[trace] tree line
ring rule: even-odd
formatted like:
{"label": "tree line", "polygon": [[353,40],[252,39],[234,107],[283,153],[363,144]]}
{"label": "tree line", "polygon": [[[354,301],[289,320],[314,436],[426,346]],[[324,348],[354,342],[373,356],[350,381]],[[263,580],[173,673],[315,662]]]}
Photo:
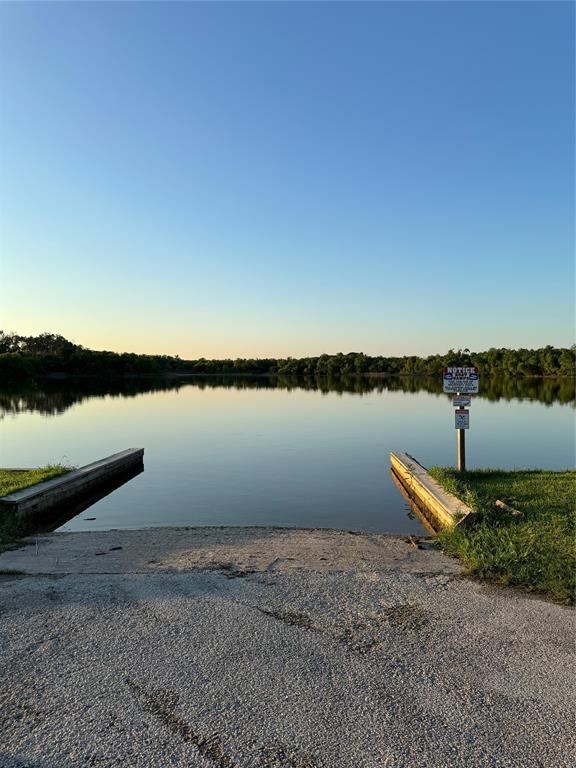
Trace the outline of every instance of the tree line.
{"label": "tree line", "polygon": [[392,375],[441,377],[443,367],[452,365],[477,366],[484,377],[504,376],[511,377],[574,377],[576,368],[576,344],[569,348],[558,348],[549,345],[538,349],[523,349],[492,348],[481,352],[473,352],[468,349],[450,350],[445,354],[401,357],[371,356],[355,352],[301,358],[229,359],[214,360],[210,359],[184,360],[177,356],[136,354],[91,350],[72,342],[57,334],[43,333],[37,336],[26,336],[0,331],[0,376],[4,382],[60,374],[81,376],[191,374],[251,374],[302,377],[340,378],[359,375]]}

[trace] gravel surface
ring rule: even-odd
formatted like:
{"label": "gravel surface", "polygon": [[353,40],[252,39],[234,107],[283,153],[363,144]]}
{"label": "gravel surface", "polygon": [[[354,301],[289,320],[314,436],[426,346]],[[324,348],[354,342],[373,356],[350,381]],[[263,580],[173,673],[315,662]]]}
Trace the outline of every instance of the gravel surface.
{"label": "gravel surface", "polygon": [[513,591],[483,586],[462,577],[458,565],[429,548],[419,549],[403,538],[324,531],[294,531],[263,529],[153,529],[52,535],[21,550],[0,556],[0,569],[17,560],[29,576],[0,576],[0,637],[2,656],[0,695],[0,767],[5,768],[70,768],[78,766],[142,768],[344,768],[561,767],[574,765],[574,611]]}

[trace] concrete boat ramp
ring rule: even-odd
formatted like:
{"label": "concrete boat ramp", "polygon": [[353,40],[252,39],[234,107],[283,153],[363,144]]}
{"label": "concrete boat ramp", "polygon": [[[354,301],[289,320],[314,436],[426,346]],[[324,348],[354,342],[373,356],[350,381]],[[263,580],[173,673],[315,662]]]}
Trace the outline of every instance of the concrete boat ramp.
{"label": "concrete boat ramp", "polygon": [[485,586],[465,578],[458,565],[435,550],[427,540],[339,531],[260,528],[168,528],[42,535],[21,549],[0,554],[0,569],[17,568],[26,574],[0,576],[0,640],[2,647],[0,698],[0,768],[75,768],[80,766],[146,768],[406,768],[565,767],[576,760],[573,726],[573,611],[515,591]]}

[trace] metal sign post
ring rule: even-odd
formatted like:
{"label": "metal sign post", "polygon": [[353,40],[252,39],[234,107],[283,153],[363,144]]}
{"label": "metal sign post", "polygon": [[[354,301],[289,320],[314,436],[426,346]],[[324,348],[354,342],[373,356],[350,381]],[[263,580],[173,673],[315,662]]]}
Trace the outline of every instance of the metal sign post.
{"label": "metal sign post", "polygon": [[457,470],[460,472],[466,472],[466,464],[465,441],[465,429],[457,429],[457,446],[458,450],[457,463]]}
{"label": "metal sign post", "polygon": [[457,431],[457,469],[461,472],[466,472],[466,459],[465,432],[469,427],[469,410],[465,406],[471,405],[471,395],[479,392],[479,373],[476,367],[446,367],[443,371],[443,389],[445,393],[455,394],[452,403],[455,408],[455,427]]}
{"label": "metal sign post", "polygon": [[457,446],[458,450],[457,457],[457,469],[462,472],[466,471],[465,435],[465,430],[469,429],[469,410],[462,408],[457,408],[455,411],[455,426],[457,430]]}

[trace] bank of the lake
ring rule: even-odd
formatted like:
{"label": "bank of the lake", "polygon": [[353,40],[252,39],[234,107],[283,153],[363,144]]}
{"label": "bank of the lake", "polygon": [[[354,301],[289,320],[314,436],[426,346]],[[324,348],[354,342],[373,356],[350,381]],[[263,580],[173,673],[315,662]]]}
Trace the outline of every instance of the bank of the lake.
{"label": "bank of the lake", "polygon": [[[456,529],[439,534],[439,540],[446,553],[460,557],[470,574],[506,585],[513,585],[540,592],[559,602],[574,603],[576,587],[576,471],[513,470],[509,471],[490,469],[470,471],[461,475],[452,468],[432,467],[429,472],[444,488],[472,507],[475,513]],[[495,505],[497,500],[506,503],[507,508]]]}

